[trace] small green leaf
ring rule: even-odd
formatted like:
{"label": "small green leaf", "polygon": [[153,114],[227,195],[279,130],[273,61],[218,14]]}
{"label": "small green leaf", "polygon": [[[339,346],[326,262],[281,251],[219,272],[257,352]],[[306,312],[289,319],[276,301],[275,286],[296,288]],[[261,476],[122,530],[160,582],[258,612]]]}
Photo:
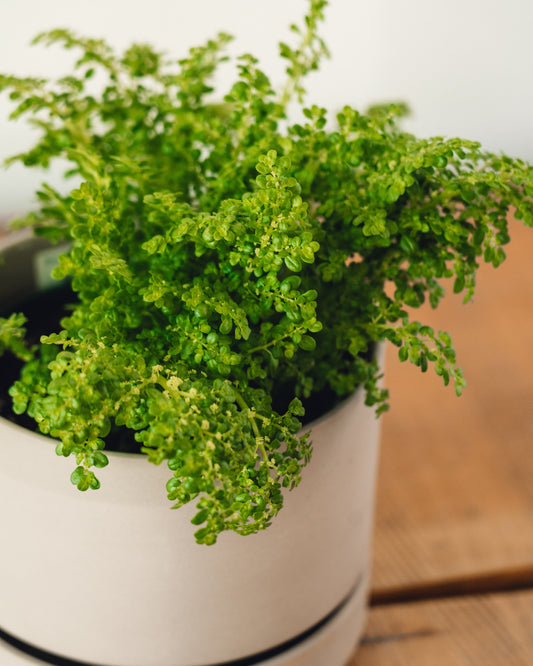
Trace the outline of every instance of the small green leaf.
{"label": "small green leaf", "polygon": [[206,521],[209,516],[209,511],[206,509],[204,509],[200,511],[191,519],[191,523],[194,525],[199,525]]}
{"label": "small green leaf", "polygon": [[102,452],[98,451],[93,454],[95,468],[96,467],[99,468],[103,468],[109,464],[109,460],[107,456]]}
{"label": "small green leaf", "polygon": [[286,255],[284,262],[288,269],[294,272],[298,272],[302,270],[302,265],[301,261],[297,258],[290,255],[288,255],[287,257]]}
{"label": "small green leaf", "polygon": [[304,335],[301,339],[298,344],[299,344],[300,348],[306,351],[313,351],[316,347],[316,340],[312,337],[308,335]]}

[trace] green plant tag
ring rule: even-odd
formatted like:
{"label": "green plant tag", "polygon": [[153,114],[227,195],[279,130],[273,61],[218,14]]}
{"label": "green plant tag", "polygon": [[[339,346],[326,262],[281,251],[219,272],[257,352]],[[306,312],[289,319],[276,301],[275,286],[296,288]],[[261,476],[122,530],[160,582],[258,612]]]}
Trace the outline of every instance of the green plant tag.
{"label": "green plant tag", "polygon": [[36,286],[39,291],[48,289],[61,283],[52,277],[52,272],[59,264],[58,257],[68,249],[69,245],[64,243],[59,245],[44,249],[36,254],[34,258],[34,273]]}

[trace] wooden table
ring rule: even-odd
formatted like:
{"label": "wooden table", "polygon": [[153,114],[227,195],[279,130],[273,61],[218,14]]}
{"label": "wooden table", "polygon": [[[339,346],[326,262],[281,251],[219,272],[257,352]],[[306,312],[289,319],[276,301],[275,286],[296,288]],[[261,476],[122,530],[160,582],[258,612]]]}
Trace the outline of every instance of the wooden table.
{"label": "wooden table", "polygon": [[416,317],[451,333],[469,385],[460,400],[432,374],[421,375],[416,368],[397,362],[395,351],[389,348],[386,380],[391,392],[392,410],[385,416],[379,483],[374,560],[372,608],[363,644],[348,666],[531,666],[533,662],[533,231],[513,222],[507,261],[497,270],[487,266],[480,269],[475,303],[464,306],[459,297],[452,296],[435,311],[425,310]]}

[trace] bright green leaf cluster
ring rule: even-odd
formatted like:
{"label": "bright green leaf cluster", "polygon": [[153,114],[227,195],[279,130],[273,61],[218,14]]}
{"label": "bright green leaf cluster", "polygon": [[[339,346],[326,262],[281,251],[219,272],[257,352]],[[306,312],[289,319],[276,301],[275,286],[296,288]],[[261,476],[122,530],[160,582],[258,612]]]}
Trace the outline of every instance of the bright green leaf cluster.
{"label": "bright green leaf cluster", "polygon": [[[23,317],[16,315],[0,320],[0,351],[10,350],[26,361],[20,380],[11,389],[15,412],[32,415],[42,432],[58,439],[57,454],[77,459],[72,481],[81,491],[100,485],[93,471],[108,464],[105,448],[143,451],[152,463],[169,465],[168,497],[177,507],[196,499],[196,540],[210,545],[227,528],[246,535],[268,526],[283,504],[283,489],[296,486],[312,451],[307,436],[297,436],[308,400],[334,395],[341,399],[363,384],[367,402],[381,412],[388,407],[372,350],[384,339],[399,347],[399,358],[425,370],[430,366],[460,394],[464,383],[449,336],[410,319],[409,310],[428,301],[435,308],[444,294],[441,278],[454,278],[454,290],[471,299],[480,260],[499,265],[506,255],[508,209],[532,227],[533,169],[524,162],[484,152],[477,143],[455,139],[418,139],[400,129],[403,105],[376,107],[363,114],[347,106],[337,114],[335,130],[328,130],[328,111],[318,106],[303,109],[303,123],[291,124],[286,119],[288,102],[304,93],[302,81],[327,51],[317,31],[327,0],[310,0],[304,27],[293,27],[301,42],[295,47],[281,44],[281,54],[287,61],[287,84],[277,93],[251,54],[237,59],[238,80],[213,103],[211,80],[230,38],[223,33],[175,63],[146,45],[134,45],[118,56],[106,43],[57,30],[39,36],[38,42],[63,45],[79,54],[73,74],[56,81],[0,76],[0,86],[16,104],[12,118],[24,116],[40,131],[36,145],[9,161],[47,167],[55,158],[65,158],[82,183],[65,196],[45,184],[38,193],[41,208],[22,221],[53,242],[68,240],[72,248],[61,256],[54,277],[70,279],[75,301],[59,332],[45,334],[38,349],[28,349],[23,341]],[[95,81],[105,81],[96,93]]]}
{"label": "bright green leaf cluster", "polygon": [[0,357],[4,352],[9,351],[19,358],[24,361],[30,361],[33,356],[32,351],[25,342],[26,332],[24,325],[26,322],[26,317],[19,313],[13,313],[8,318],[0,317]]}

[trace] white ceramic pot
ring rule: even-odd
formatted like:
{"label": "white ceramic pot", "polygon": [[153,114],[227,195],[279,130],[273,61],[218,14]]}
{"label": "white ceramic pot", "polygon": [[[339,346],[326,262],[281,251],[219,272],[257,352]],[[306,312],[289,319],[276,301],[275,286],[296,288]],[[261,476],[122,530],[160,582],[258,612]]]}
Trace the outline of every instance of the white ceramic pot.
{"label": "white ceramic pot", "polygon": [[[247,537],[225,532],[213,547],[196,545],[190,520],[194,506],[171,511],[165,495],[165,483],[171,474],[166,468],[150,465],[140,455],[111,453],[109,467],[99,471],[101,490],[81,493],[68,481],[74,461],[56,456],[53,441],[0,418],[0,527],[3,539],[0,554],[0,631],[47,653],[104,666],[252,666],[343,666],[360,638],[366,609],[379,427],[373,409],[365,406],[361,390],[333,411],[312,424],[314,453],[299,487],[286,495],[285,507],[267,531]],[[4,241],[0,251],[6,261],[0,269],[0,306],[35,290],[35,261],[44,246],[39,242],[26,238]]]}

